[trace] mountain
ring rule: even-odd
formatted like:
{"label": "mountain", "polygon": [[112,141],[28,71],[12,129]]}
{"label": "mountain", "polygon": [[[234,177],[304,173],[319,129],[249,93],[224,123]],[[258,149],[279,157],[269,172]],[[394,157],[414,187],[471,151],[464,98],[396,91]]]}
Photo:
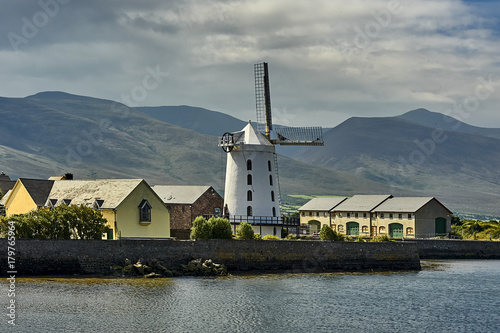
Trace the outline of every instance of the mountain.
{"label": "mountain", "polygon": [[220,112],[208,110],[203,108],[182,105],[180,106],[141,107],[136,107],[136,109],[154,118],[177,126],[195,131],[199,133],[220,137],[226,132],[233,132],[241,130],[246,124],[246,122]]}
{"label": "mountain", "polygon": [[[45,92],[23,98],[0,98],[0,169],[13,178],[23,177],[46,178],[72,171],[76,179],[101,178],[144,178],[151,184],[189,184],[193,185],[208,184],[221,191],[224,183],[226,155],[217,145],[219,137],[199,133],[155,119],[137,110],[116,102],[58,92]],[[334,170],[313,166],[281,156],[279,156],[281,192],[285,194],[344,194],[386,192],[390,189],[386,186]],[[214,122],[206,118],[203,123],[209,128]]]}
{"label": "mountain", "polygon": [[500,138],[500,129],[494,128],[485,128],[469,125],[457,119],[440,113],[434,112],[421,108],[421,109],[412,110],[402,115],[398,116],[398,118],[404,119],[427,127],[443,129],[444,130],[478,135],[496,138]]}
{"label": "mountain", "polygon": [[[317,149],[305,148],[293,156],[298,160],[324,167],[346,172],[391,186],[416,191],[422,195],[436,196],[454,212],[496,216],[500,216],[500,172],[497,165],[500,160],[500,139],[494,137],[436,128],[443,123],[435,120],[442,119],[443,115],[432,113],[426,110],[419,110],[397,117],[365,118],[352,117],[324,134],[325,146]],[[474,133],[494,133],[495,131],[483,131],[479,127]],[[462,131],[468,127],[460,125]]]}

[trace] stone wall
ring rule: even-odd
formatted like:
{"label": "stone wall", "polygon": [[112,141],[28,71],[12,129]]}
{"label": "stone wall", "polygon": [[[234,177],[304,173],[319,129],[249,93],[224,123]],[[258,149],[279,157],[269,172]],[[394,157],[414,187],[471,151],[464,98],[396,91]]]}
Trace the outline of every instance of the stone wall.
{"label": "stone wall", "polygon": [[416,242],[421,259],[500,259],[500,242],[496,241],[475,241],[453,240],[441,240],[423,239],[421,240],[412,240],[412,242]]}
{"label": "stone wall", "polygon": [[[221,240],[185,241],[161,240],[120,240],[112,241],[90,240],[27,240],[17,239],[16,244],[16,263],[17,277],[27,276],[89,274],[111,274],[110,266],[114,264],[123,265],[126,258],[135,263],[138,259],[150,260],[155,259],[174,271],[195,258],[211,259],[215,262],[225,264],[230,272],[252,271],[263,272],[281,272],[298,273],[344,271],[420,270],[420,262],[416,244],[411,242],[368,243],[307,241]],[[7,271],[7,259],[0,261],[1,274],[5,276]],[[6,239],[0,239],[0,248],[8,249]]]}

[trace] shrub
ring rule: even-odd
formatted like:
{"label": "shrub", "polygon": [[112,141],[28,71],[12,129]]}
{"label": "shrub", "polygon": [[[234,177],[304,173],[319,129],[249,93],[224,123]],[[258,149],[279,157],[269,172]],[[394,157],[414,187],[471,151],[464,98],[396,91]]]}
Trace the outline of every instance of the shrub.
{"label": "shrub", "polygon": [[365,242],[365,239],[360,235],[356,238],[356,242]]}
{"label": "shrub", "polygon": [[280,240],[280,238],[275,235],[273,235],[267,234],[269,235],[265,235],[262,239],[267,240]]}
{"label": "shrub", "polygon": [[238,228],[237,229],[237,237],[240,239],[254,239],[254,232],[252,226],[247,222],[242,222]]}
{"label": "shrub", "polygon": [[331,241],[334,240],[334,232],[332,228],[328,225],[324,224],[326,225],[323,225],[319,234],[321,240],[325,241],[327,240]]}
{"label": "shrub", "polygon": [[287,240],[296,240],[298,239],[296,235],[292,234],[288,234],[286,237]]}
{"label": "shrub", "polygon": [[208,221],[207,223],[209,226],[211,230],[210,235],[212,236],[209,238],[218,239],[230,239],[232,238],[232,234],[231,225],[228,219],[211,217]]}
{"label": "shrub", "polygon": [[262,240],[262,237],[260,233],[254,233],[254,239],[258,240]]}
{"label": "shrub", "polygon": [[206,219],[201,216],[198,216],[193,222],[193,226],[191,229],[190,238],[194,240],[199,239],[207,239],[211,238],[211,228]]}
{"label": "shrub", "polygon": [[372,238],[372,241],[375,242],[387,242],[391,241],[390,237],[386,234],[381,234],[383,235],[376,236]]}

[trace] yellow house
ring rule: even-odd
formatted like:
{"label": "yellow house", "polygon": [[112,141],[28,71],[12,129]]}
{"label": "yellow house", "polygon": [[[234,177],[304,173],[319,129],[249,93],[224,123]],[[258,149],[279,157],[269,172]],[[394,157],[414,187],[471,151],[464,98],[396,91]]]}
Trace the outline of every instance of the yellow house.
{"label": "yellow house", "polygon": [[45,205],[45,204],[51,189],[54,182],[53,180],[30,179],[26,178],[19,178],[16,182],[4,204],[6,216],[29,213],[27,212],[41,208]]}
{"label": "yellow house", "polygon": [[318,233],[321,229],[323,225],[331,225],[330,211],[348,198],[346,197],[320,197],[312,199],[308,202],[298,209],[300,216],[300,223],[302,228],[307,228],[307,233],[311,234]]}
{"label": "yellow house", "polygon": [[109,226],[112,230],[108,235],[107,239],[132,238],[170,238],[170,213],[161,199],[143,179],[99,179],[97,180],[55,180],[44,206],[50,208],[62,204],[86,205],[100,211],[107,220]]}

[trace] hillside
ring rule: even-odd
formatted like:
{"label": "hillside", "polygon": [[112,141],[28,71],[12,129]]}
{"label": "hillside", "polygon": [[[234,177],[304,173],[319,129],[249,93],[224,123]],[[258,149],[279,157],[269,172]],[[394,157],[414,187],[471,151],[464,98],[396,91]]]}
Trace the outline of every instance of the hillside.
{"label": "hillside", "polygon": [[[72,171],[77,179],[98,178],[144,178],[151,184],[209,184],[219,190],[223,189],[226,155],[218,146],[218,137],[202,134],[160,121],[136,110],[115,102],[57,92],[46,92],[23,98],[0,98],[0,169],[13,178],[20,177],[46,178]],[[337,171],[312,166],[280,156],[281,189],[284,194],[327,194],[382,191],[388,190],[385,186]]]}
{"label": "hillside", "polygon": [[353,117],[324,134],[325,146],[318,149],[305,148],[295,155],[296,159],[324,167],[346,172],[391,186],[414,190],[424,195],[436,196],[454,212],[496,216],[500,216],[500,174],[498,170],[498,161],[500,161],[500,139],[455,131],[442,131],[397,117],[375,118],[359,118]]}

